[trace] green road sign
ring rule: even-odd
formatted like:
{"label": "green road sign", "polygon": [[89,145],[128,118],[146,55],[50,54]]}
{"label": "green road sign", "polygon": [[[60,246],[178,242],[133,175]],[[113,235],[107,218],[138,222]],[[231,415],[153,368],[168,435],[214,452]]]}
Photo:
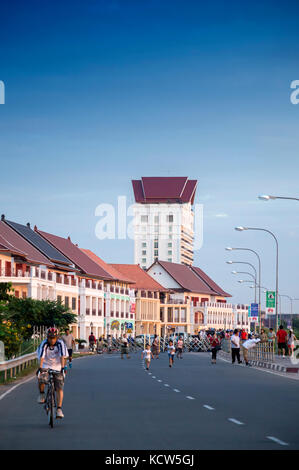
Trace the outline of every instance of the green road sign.
{"label": "green road sign", "polygon": [[266,294],[266,307],[269,308],[275,308],[275,295],[276,295],[275,291],[267,291]]}

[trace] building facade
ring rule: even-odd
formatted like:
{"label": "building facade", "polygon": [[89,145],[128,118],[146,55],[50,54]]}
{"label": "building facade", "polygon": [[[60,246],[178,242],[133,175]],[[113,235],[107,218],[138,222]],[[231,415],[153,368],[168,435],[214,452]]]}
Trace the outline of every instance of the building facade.
{"label": "building facade", "polygon": [[132,182],[135,199],[134,211],[134,262],[146,270],[156,259],[189,265],[193,264],[194,254],[194,218],[193,207],[197,183],[197,180],[190,180],[186,177],[142,177],[141,180],[133,180]]}

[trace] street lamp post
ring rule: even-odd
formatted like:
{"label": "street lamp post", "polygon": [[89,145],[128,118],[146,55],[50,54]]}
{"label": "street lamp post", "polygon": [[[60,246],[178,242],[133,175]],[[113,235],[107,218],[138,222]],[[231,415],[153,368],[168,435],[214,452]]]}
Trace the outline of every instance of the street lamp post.
{"label": "street lamp post", "polygon": [[[236,227],[235,230],[239,231],[252,230],[259,231],[263,231],[269,233],[274,239],[276,243],[276,300],[275,298],[276,306],[276,332],[278,329],[278,275],[279,277],[278,270],[279,249],[278,241],[274,233],[266,229],[253,227]],[[260,329],[261,327],[261,317],[260,319]]]}
{"label": "street lamp post", "polygon": [[[244,272],[232,271],[232,274],[245,274],[251,276],[253,278],[255,286],[255,304],[256,302],[256,291],[257,281],[256,277],[252,274],[248,272]],[[245,281],[248,282],[253,282],[251,281]],[[237,281],[240,282],[244,282],[242,281]]]}
{"label": "street lamp post", "polygon": [[[255,250],[247,248],[248,247],[226,247],[226,250],[229,251],[237,250],[242,251],[247,251],[251,252],[255,254],[258,260],[259,266],[259,278],[258,283],[260,287],[261,283],[261,259],[259,255]],[[261,291],[259,286],[259,315],[261,319],[261,306],[260,308],[261,302]],[[256,270],[255,271],[256,273]],[[256,287],[255,288],[256,290]]]}

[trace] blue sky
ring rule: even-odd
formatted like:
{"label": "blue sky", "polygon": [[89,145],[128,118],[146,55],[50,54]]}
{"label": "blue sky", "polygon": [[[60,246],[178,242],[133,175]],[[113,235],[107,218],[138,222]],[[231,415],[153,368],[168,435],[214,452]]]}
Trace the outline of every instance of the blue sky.
{"label": "blue sky", "polygon": [[100,241],[95,237],[95,207],[102,203],[116,204],[118,195],[127,195],[129,204],[133,202],[130,179],[145,176],[188,176],[199,180],[196,202],[204,204],[204,244],[194,261],[239,301],[252,301],[252,291],[247,287],[239,286],[224,261],[229,259],[254,261],[254,257],[242,254],[227,255],[224,246],[247,246],[261,252],[264,286],[275,288],[275,246],[270,236],[256,232],[238,233],[233,230],[238,225],[264,227],[274,231],[280,242],[280,282],[281,292],[298,298],[299,208],[296,202],[280,201],[265,203],[256,200],[259,193],[298,196],[298,139],[299,107],[290,103],[290,83],[299,78],[298,57],[299,8],[297,1],[217,1],[213,2],[153,0],[141,1],[31,1],[1,2],[0,57],[0,78],[6,85],[6,104],[0,106],[0,156],[1,162],[0,211],[13,220],[23,223],[29,221],[42,229],[63,236],[70,235],[81,246],[92,249],[109,262],[133,262],[133,244],[132,240]]}

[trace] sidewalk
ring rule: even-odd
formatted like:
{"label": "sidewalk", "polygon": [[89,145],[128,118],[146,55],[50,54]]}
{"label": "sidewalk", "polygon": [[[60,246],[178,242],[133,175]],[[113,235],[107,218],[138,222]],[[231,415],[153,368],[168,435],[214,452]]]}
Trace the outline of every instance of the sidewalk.
{"label": "sidewalk", "polygon": [[[299,378],[299,364],[295,365],[292,364],[290,357],[283,358],[276,355],[274,361],[269,362],[265,360],[249,360],[249,363],[253,366],[266,369],[289,374],[297,374]],[[225,359],[230,360],[231,356],[230,354],[222,350],[218,353]]]}

